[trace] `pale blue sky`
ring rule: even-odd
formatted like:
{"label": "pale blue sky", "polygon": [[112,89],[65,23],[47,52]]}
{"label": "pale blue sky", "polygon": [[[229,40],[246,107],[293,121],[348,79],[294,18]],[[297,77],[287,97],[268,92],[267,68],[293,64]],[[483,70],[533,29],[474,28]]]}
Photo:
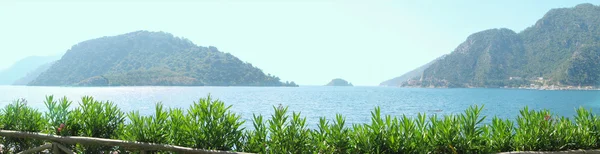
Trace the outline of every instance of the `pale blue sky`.
{"label": "pale blue sky", "polygon": [[449,53],[472,33],[491,28],[508,28],[518,32],[533,24],[551,8],[572,7],[581,3],[591,3],[598,5],[599,1],[561,0],[527,1],[519,0],[505,0],[492,2],[476,0],[463,1],[459,0],[445,1],[422,0],[416,1],[321,1],[317,0],[303,1],[264,0],[258,1],[245,0],[233,1],[159,1],[143,2],[139,0],[123,2],[115,0],[103,1],[73,1],[65,0],[56,2],[3,0],[0,4],[0,69],[6,68],[19,59],[33,55],[51,55],[63,53],[76,43],[90,39],[121,34],[139,30],[163,31],[187,38],[201,46],[216,46],[219,50],[230,53],[284,80],[291,80],[303,85],[322,85],[334,78],[343,78],[357,85],[377,85],[382,81],[398,76],[440,56]]}

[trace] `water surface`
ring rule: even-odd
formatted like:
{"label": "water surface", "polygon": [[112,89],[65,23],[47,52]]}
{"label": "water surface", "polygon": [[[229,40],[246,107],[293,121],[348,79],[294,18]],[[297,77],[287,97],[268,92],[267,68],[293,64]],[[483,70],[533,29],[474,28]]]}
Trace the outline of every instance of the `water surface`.
{"label": "water surface", "polygon": [[246,126],[251,126],[250,122],[253,114],[260,114],[270,116],[273,111],[273,106],[280,104],[288,106],[290,111],[301,112],[312,128],[318,121],[319,117],[325,116],[329,119],[334,118],[336,113],[340,113],[347,117],[347,124],[370,122],[371,112],[377,106],[382,108],[382,113],[397,116],[403,115],[414,116],[418,113],[435,114],[454,114],[463,112],[466,108],[472,105],[485,105],[483,114],[489,117],[496,116],[503,118],[515,118],[523,107],[528,106],[532,109],[549,109],[558,115],[569,116],[575,115],[575,108],[581,106],[592,109],[596,113],[600,113],[600,91],[548,91],[505,89],[428,89],[381,87],[330,87],[318,86],[296,87],[36,87],[14,86],[0,86],[0,106],[3,107],[14,100],[21,98],[27,99],[29,105],[44,111],[46,110],[43,102],[46,95],[54,95],[58,97],[66,96],[74,102],[72,107],[76,107],[82,96],[92,96],[98,100],[109,100],[115,102],[123,111],[139,110],[142,115],[149,115],[154,113],[154,104],[161,101],[166,106],[186,109],[195,101],[210,94],[215,98],[222,100],[228,105],[232,105],[231,111],[239,114],[247,121]]}

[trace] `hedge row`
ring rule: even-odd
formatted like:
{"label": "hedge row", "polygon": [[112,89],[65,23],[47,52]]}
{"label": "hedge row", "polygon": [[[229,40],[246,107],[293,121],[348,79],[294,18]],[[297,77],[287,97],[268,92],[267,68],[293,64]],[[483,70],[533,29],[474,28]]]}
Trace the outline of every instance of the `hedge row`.
{"label": "hedge row", "polygon": [[[573,119],[552,115],[549,110],[534,111],[527,108],[522,109],[517,119],[511,120],[494,117],[489,125],[480,123],[487,117],[480,115],[483,107],[472,106],[459,115],[427,116],[421,113],[416,117],[381,115],[379,107],[372,110],[371,123],[346,125],[344,116],[338,114],[332,121],[321,118],[316,129],[307,129],[306,118],[295,112],[288,114],[287,107],[273,107],[275,113],[266,118],[261,115],[254,115],[252,122],[254,129],[246,129],[241,127],[244,122],[239,115],[229,111],[231,106],[227,106],[221,101],[213,99],[209,96],[196,101],[186,110],[178,108],[165,109],[161,103],[156,104],[154,115],[142,116],[136,111],[126,113],[120,110],[114,103],[107,101],[98,101],[90,97],[83,97],[76,108],[70,109],[72,102],[66,98],[56,99],[52,96],[47,96],[45,104],[49,111],[43,113],[26,105],[26,100],[17,100],[0,110],[0,129],[33,132],[39,132],[67,136],[82,136],[167,144],[204,149],[261,153],[488,153],[512,151],[553,151],[579,149],[600,149],[600,118],[589,110],[579,108]],[[14,153],[41,145],[45,141],[4,137],[0,137],[0,144],[4,145],[4,153]],[[113,151],[129,152],[118,147],[68,145],[79,153],[105,153]],[[154,150],[152,153],[169,153]]]}

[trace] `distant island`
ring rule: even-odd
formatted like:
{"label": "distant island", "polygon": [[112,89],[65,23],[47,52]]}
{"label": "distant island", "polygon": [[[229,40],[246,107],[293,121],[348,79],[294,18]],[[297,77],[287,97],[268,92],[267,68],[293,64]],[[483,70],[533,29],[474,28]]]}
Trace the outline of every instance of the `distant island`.
{"label": "distant island", "polygon": [[592,4],[581,4],[571,8],[552,9],[548,12],[532,26],[518,33],[506,28],[485,30],[471,35],[452,52],[401,76],[381,83],[381,86],[446,88],[461,87],[518,88],[552,90],[564,90],[575,89],[580,90],[597,89],[600,84],[600,39],[600,7]]}
{"label": "distant island", "polygon": [[27,85],[34,86],[294,86],[298,86],[295,82],[282,82],[277,76],[266,74],[260,69],[228,53],[223,52],[212,46],[206,47],[198,46],[185,38],[175,37],[171,34],[164,32],[137,31],[116,36],[103,37],[78,43],[68,50],[61,59],[53,63]]}
{"label": "distant island", "polygon": [[352,84],[345,80],[344,79],[336,78],[337,79],[333,79],[327,84],[324,86],[353,86]]}

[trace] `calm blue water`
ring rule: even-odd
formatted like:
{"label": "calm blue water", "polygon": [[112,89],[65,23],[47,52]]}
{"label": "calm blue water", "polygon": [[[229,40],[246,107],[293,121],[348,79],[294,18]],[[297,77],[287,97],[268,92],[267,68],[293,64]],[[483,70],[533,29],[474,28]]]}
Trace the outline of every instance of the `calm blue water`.
{"label": "calm blue water", "polygon": [[285,87],[114,87],[94,88],[55,87],[0,86],[0,106],[2,107],[14,100],[21,98],[27,99],[29,105],[44,111],[46,110],[43,102],[45,95],[66,96],[75,102],[72,107],[77,107],[79,101],[82,96],[92,96],[99,100],[109,100],[114,102],[124,111],[138,110],[145,115],[153,114],[155,102],[163,102],[167,107],[186,108],[195,101],[210,94],[215,98],[222,100],[229,105],[233,105],[231,109],[234,113],[238,113],[247,121],[246,126],[251,126],[252,113],[270,116],[273,111],[272,107],[281,104],[289,107],[290,111],[301,112],[312,128],[317,125],[319,117],[325,116],[329,119],[334,118],[336,113],[340,113],[347,117],[347,124],[370,122],[370,112],[377,106],[381,107],[382,113],[397,116],[403,115],[414,116],[418,113],[437,114],[451,114],[460,113],[468,107],[475,104],[485,105],[483,113],[489,117],[496,116],[504,118],[515,118],[524,106],[528,106],[532,109],[549,109],[558,115],[573,117],[575,113],[575,108],[581,106],[592,109],[596,114],[600,113],[600,91],[546,91],[503,89],[414,89],[387,87],[331,87],[313,86],[293,88]]}

